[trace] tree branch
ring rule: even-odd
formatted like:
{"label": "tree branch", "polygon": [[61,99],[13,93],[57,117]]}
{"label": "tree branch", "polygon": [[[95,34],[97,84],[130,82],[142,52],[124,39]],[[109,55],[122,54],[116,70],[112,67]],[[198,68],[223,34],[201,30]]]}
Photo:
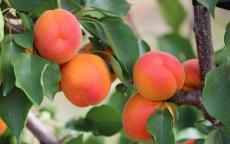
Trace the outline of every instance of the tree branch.
{"label": "tree branch", "polygon": [[210,19],[210,15],[207,9],[201,5],[196,2],[196,0],[192,0],[194,1],[194,32],[196,40],[197,50],[198,57],[200,66],[201,77],[202,81],[202,88],[203,90],[205,79],[205,77],[209,70],[211,70],[214,66],[214,53],[212,41],[211,26]]}
{"label": "tree branch", "polygon": [[[210,19],[210,15],[208,11],[205,7],[201,5],[195,0],[193,0],[194,16],[194,32],[196,40],[197,50],[201,75],[201,78],[202,82],[201,91],[202,91],[204,87],[206,74],[213,68],[214,68],[214,52],[212,40],[211,25]],[[209,115],[202,103],[202,105],[199,106],[203,113],[205,118],[209,120],[214,124],[218,123],[218,121],[216,119]]]}
{"label": "tree branch", "polygon": [[28,120],[26,125],[27,127],[34,135],[40,142],[42,144],[59,144],[58,140],[54,137],[50,131],[48,131],[48,130],[36,117],[32,112],[29,112],[28,116]]}
{"label": "tree branch", "polygon": [[208,120],[213,123],[213,126],[218,126],[222,123],[211,116],[210,116],[204,107],[202,103],[201,96],[202,98],[202,92],[205,82],[205,77],[209,70],[210,70],[215,67],[214,66],[214,53],[212,41],[211,26],[210,19],[210,15],[206,8],[201,5],[195,0],[193,0],[194,10],[194,31],[196,40],[197,50],[199,62],[200,69],[202,82],[201,90],[194,91],[187,93],[178,93],[173,97],[169,100],[179,105],[191,105],[196,107],[201,110],[204,116],[204,118]]}

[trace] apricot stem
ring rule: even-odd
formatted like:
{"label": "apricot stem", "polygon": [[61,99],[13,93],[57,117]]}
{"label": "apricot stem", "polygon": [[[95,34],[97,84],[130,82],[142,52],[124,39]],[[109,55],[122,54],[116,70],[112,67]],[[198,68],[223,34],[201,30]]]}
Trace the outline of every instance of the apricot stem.
{"label": "apricot stem", "polygon": [[57,0],[57,7],[60,8],[61,8],[61,0]]}

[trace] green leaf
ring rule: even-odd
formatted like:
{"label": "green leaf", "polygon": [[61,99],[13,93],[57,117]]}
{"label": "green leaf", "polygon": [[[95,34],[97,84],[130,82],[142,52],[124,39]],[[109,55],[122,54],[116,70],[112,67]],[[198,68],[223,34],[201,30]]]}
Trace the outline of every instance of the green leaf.
{"label": "green leaf", "polygon": [[79,118],[75,117],[73,118],[69,121],[66,123],[66,127],[70,129],[74,129],[80,131],[88,132],[92,130],[93,129],[93,125],[91,121],[89,119],[85,118]]}
{"label": "green leaf", "polygon": [[226,29],[224,37],[224,42],[226,47],[230,47],[230,24],[229,22],[226,26]]}
{"label": "green leaf", "polygon": [[186,13],[184,9],[183,8],[183,7],[178,0],[158,0],[162,14],[164,17],[166,21],[169,25],[174,31],[178,31],[186,16]]}
{"label": "green leaf", "polygon": [[24,48],[27,48],[32,50],[33,48],[33,34],[32,30],[27,30],[24,32],[19,34],[15,34],[13,37],[13,38],[15,42],[15,43]]}
{"label": "green leaf", "polygon": [[37,5],[32,9],[31,10],[29,14],[31,18],[36,18],[42,14],[44,12],[48,10],[58,9],[57,8],[57,4],[56,0],[42,0],[43,2]]}
{"label": "green leaf", "polygon": [[131,81],[131,79],[123,70],[120,64],[116,59],[115,57],[111,55],[110,57],[111,61],[111,64],[113,69],[115,73],[119,79],[120,80],[128,87],[130,87],[132,79]]}
{"label": "green leaf", "polygon": [[122,16],[126,15],[130,7],[130,4],[127,3],[126,0],[87,0],[86,5],[87,6],[102,10],[103,11],[105,11],[114,15]]}
{"label": "green leaf", "polygon": [[29,17],[28,15],[27,17],[27,15],[23,13],[19,13],[21,19],[24,27],[26,30],[31,29],[32,29],[32,26],[31,21]]}
{"label": "green leaf", "polygon": [[104,137],[100,136],[96,136],[92,135],[90,137],[85,140],[84,144],[105,144],[105,141]]}
{"label": "green leaf", "polygon": [[112,106],[114,108],[121,113],[122,113],[124,107],[129,97],[124,95],[125,94],[119,93],[121,92],[114,91],[111,95],[108,101],[108,105]]}
{"label": "green leaf", "polygon": [[19,139],[21,133],[25,125],[26,121],[27,115],[32,105],[32,104],[29,100],[25,95],[24,92],[19,89],[15,88],[9,92],[6,97],[4,97],[1,92],[0,101],[0,115],[6,123],[12,132],[13,132],[17,139]]}
{"label": "green leaf", "polygon": [[229,144],[230,140],[230,136],[226,129],[224,128],[217,128],[219,129],[214,129],[214,130],[210,132],[207,138],[208,139],[206,139],[204,144]]}
{"label": "green leaf", "polygon": [[41,82],[43,89],[44,96],[48,97],[51,100],[53,100],[56,93],[58,92],[59,88],[59,82],[61,79],[61,73],[58,65],[53,63],[49,63],[51,64],[45,65],[44,70],[41,76]]}
{"label": "green leaf", "polygon": [[162,109],[160,110],[156,110],[156,111],[155,115],[152,115],[148,120],[147,124],[148,128],[148,132],[154,137],[154,141],[158,144],[174,144],[175,142],[174,134],[172,128],[172,117],[170,112],[166,109]]}
{"label": "green leaf", "polygon": [[21,1],[15,0],[11,0],[9,1],[8,1],[12,7],[19,11],[29,12],[39,5],[43,3],[43,0],[19,0]]}
{"label": "green leaf", "polygon": [[195,55],[192,48],[191,44],[189,40],[175,33],[171,33],[163,36],[158,39],[158,46],[161,51],[164,51],[172,54],[177,57],[180,61],[184,61],[188,59],[191,59],[195,57]]}
{"label": "green leaf", "polygon": [[122,127],[121,118],[121,114],[112,107],[108,105],[101,105],[103,106],[98,106],[91,109],[87,114],[85,118],[78,118],[80,119],[75,118],[71,119],[66,125],[67,128],[74,129],[78,131],[82,131],[87,132],[91,131],[95,135],[111,136],[112,135],[118,132]]}
{"label": "green leaf", "polygon": [[93,108],[87,113],[86,118],[93,122],[94,127],[93,132],[96,135],[101,135],[110,136],[116,133],[122,128],[121,116],[122,115],[110,106],[106,105],[102,105],[102,106],[95,107]]}
{"label": "green leaf", "polygon": [[195,122],[195,126],[202,134],[207,135],[209,134],[211,130],[213,130],[212,124],[208,121],[206,120],[203,120]]}
{"label": "green leaf", "polygon": [[144,40],[138,39],[139,53],[139,57],[140,57],[144,54],[149,51],[151,51],[151,48],[150,47]]}
{"label": "green leaf", "polygon": [[74,12],[79,11],[85,7],[85,0],[84,1],[82,0],[61,0],[61,6],[62,8],[67,10],[72,11],[74,10]]}
{"label": "green leaf", "polygon": [[108,17],[98,20],[99,19],[88,18],[84,17],[83,19],[82,17],[82,23],[85,28],[91,33],[97,37],[99,37],[102,41],[112,47],[113,53],[117,59],[120,63],[125,72],[130,76],[128,77],[132,77],[132,72],[133,66],[136,61],[139,57],[139,51],[137,39],[132,31],[128,25],[124,23],[124,22],[121,18],[115,17]]}
{"label": "green leaf", "polygon": [[229,64],[227,65],[218,67],[208,72],[207,76],[206,74],[205,88],[204,86],[202,101],[205,107],[209,114],[217,119],[222,121],[225,125],[230,126],[230,115],[226,114],[226,111],[224,110],[230,109],[230,104],[229,106],[230,100],[229,94],[230,92],[230,88],[229,90],[230,84],[230,66]]}
{"label": "green leaf", "polygon": [[4,36],[4,19],[1,9],[0,11],[0,42],[3,40]]}
{"label": "green leaf", "polygon": [[227,63],[230,58],[230,23],[228,23],[226,27],[225,36],[224,34],[224,39],[225,47],[222,49],[218,50],[215,54],[215,61],[217,65],[222,65],[227,64]]}
{"label": "green leaf", "polygon": [[41,84],[41,78],[42,74],[45,69],[44,66],[49,64],[47,61],[38,56],[34,56],[25,54],[21,54],[21,55],[16,58],[18,59],[14,59],[12,63],[13,65],[16,78],[16,86],[24,91],[28,98],[35,104],[40,105],[40,104],[42,101],[44,96],[43,93],[43,88]]}
{"label": "green leaf", "polygon": [[215,8],[219,0],[197,0],[198,2],[208,9],[210,13],[211,13],[214,18],[215,16]]}
{"label": "green leaf", "polygon": [[83,135],[82,134],[76,137],[71,139],[64,144],[83,144]]}
{"label": "green leaf", "polygon": [[13,66],[11,65],[11,61],[15,58],[21,53],[23,52],[21,48],[20,48],[14,43],[13,43],[11,38],[10,35],[6,35],[3,40],[2,45],[1,64],[1,71],[3,78],[3,95],[7,95],[7,93],[15,87],[15,77],[13,69]]}

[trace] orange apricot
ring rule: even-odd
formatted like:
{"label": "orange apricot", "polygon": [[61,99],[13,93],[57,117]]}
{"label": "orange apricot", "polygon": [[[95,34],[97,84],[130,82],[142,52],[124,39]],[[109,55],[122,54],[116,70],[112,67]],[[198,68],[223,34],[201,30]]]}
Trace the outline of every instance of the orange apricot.
{"label": "orange apricot", "polygon": [[188,140],[183,143],[185,144],[195,144],[195,140]]}
{"label": "orange apricot", "polygon": [[179,91],[182,87],[184,82],[185,76],[184,71],[182,65],[177,58],[170,54],[163,52],[156,51],[154,52],[149,52],[145,54],[135,63],[133,71],[133,77],[134,83],[139,93],[145,98],[149,100],[157,101],[164,100],[168,99],[173,96],[175,92]]}
{"label": "orange apricot", "polygon": [[201,82],[200,71],[198,59],[192,59],[185,61],[183,64],[183,66],[185,74],[185,80],[184,85],[182,89],[182,91],[188,92],[189,91],[194,90],[192,89],[197,89],[201,87]]}
{"label": "orange apricot", "polygon": [[154,114],[156,109],[159,109],[163,104],[163,103],[159,101],[159,102],[150,101],[143,98],[140,94],[136,94],[129,99],[123,111],[123,119],[122,117],[123,126],[124,130],[129,137],[134,140],[139,141],[148,141],[152,139],[152,137],[147,131],[147,122],[150,117],[150,116]]}
{"label": "orange apricot", "polygon": [[94,105],[98,104],[104,100],[108,94],[111,84],[109,71],[103,59],[96,55],[92,54],[77,54],[74,58],[69,61],[69,62],[62,66],[61,71],[61,88],[66,97],[75,105],[81,107],[85,107],[90,105]]}
{"label": "orange apricot", "polygon": [[0,118],[0,135],[1,135],[6,131],[7,127],[7,126],[4,121]]}
{"label": "orange apricot", "polygon": [[82,38],[82,34],[80,26],[80,24],[74,15],[73,15],[69,12],[63,9],[57,9],[55,10],[49,10],[43,13],[38,19],[35,24],[34,29],[34,40],[36,47],[38,51],[41,56],[58,64],[61,64],[66,62],[73,58],[76,53],[80,47],[81,40]]}
{"label": "orange apricot", "polygon": [[[102,49],[103,53],[95,52],[94,54],[98,55],[99,56],[104,59],[104,61],[111,63],[110,56],[112,53],[112,49],[109,47],[103,47]],[[82,53],[91,53],[91,50],[95,49],[96,47],[95,45],[90,42],[86,44],[81,50]],[[113,70],[110,70],[111,78],[111,82],[114,82],[117,78],[117,77]]]}

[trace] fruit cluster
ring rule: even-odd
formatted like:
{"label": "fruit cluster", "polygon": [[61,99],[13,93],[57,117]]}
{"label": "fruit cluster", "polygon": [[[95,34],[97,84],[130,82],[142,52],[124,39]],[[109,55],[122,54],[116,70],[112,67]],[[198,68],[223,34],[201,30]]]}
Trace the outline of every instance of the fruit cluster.
{"label": "fruit cluster", "polygon": [[149,52],[144,55],[135,63],[133,71],[133,77],[134,83],[137,89],[138,93],[129,99],[124,109],[123,114],[123,126],[126,133],[131,139],[139,141],[148,141],[152,139],[152,137],[147,131],[147,120],[154,114],[157,109],[168,108],[173,117],[173,112],[172,108],[165,106],[168,105],[165,101],[171,98],[175,93],[179,91],[183,91],[187,92],[200,87],[201,84],[198,60],[196,59],[188,60],[182,64],[173,56],[167,53],[163,52]]}
{"label": "fruit cluster", "polygon": [[[111,76],[108,67],[103,59],[99,56],[94,54],[90,54],[87,49],[91,47],[86,45],[85,52],[78,53],[81,45],[82,35],[80,24],[75,16],[69,12],[60,8],[55,10],[50,10],[43,13],[38,19],[35,24],[34,29],[34,42],[39,54],[44,58],[49,60],[55,63],[59,64],[61,71],[61,80],[60,85],[61,89],[70,102],[77,106],[81,107],[85,107],[91,105],[95,105],[101,102],[105,99],[109,92],[111,84]],[[110,52],[106,58],[109,59]]]}
{"label": "fruit cluster", "polygon": [[[103,54],[91,54],[90,50],[95,48],[95,45],[89,43],[80,50],[82,35],[80,24],[75,16],[63,9],[45,11],[37,20],[34,27],[34,42],[39,55],[55,63],[59,64],[61,71],[61,81],[60,83],[61,89],[70,102],[79,107],[85,107],[91,105],[97,105],[105,99],[109,92],[111,84],[116,77],[114,73],[111,73],[106,62],[110,60],[110,56],[112,52],[111,48],[107,47],[102,47]],[[135,140],[147,141],[152,139],[151,135],[147,131],[146,123],[148,119],[157,109],[166,107],[165,101],[171,98],[176,92],[180,91],[187,92],[200,87],[201,84],[198,60],[194,59],[190,60],[182,64],[173,56],[164,52],[148,52],[141,57],[135,64],[133,70],[133,80],[138,92],[128,100],[123,112],[123,126],[125,131],[129,137]]]}

